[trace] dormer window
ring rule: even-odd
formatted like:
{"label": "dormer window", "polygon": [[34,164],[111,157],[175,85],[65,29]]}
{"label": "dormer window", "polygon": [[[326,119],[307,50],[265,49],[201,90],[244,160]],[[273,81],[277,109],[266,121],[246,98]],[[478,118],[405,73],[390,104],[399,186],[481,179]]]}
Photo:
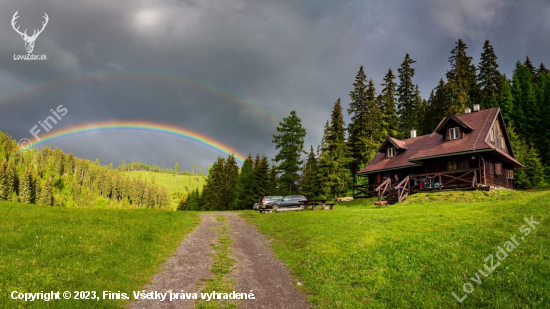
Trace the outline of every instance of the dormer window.
{"label": "dormer window", "polygon": [[387,158],[391,158],[396,156],[396,148],[392,147],[388,148],[387,149],[386,156]]}
{"label": "dormer window", "polygon": [[455,140],[460,138],[460,132],[459,127],[449,128],[449,140]]}

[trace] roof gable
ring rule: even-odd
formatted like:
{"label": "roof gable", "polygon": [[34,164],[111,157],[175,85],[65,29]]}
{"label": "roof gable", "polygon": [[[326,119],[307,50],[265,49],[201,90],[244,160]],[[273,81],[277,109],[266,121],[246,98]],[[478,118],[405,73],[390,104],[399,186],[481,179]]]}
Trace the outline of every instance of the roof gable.
{"label": "roof gable", "polygon": [[400,150],[407,150],[407,145],[404,141],[400,140],[390,137],[388,137],[381,146],[378,150],[378,152],[384,152],[384,148],[385,149],[390,145]]}
{"label": "roof gable", "polygon": [[443,119],[433,132],[436,133],[443,135],[444,137],[446,133],[441,131],[446,128],[447,124],[454,122],[467,132],[471,132],[475,130],[467,123],[456,116],[454,114]]}

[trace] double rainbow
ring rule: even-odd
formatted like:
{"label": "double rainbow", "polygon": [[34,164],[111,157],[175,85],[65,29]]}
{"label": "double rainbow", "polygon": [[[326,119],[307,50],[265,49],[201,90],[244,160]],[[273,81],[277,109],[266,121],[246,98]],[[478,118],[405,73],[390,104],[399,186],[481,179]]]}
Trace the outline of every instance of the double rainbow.
{"label": "double rainbow", "polygon": [[238,162],[242,164],[246,157],[237,150],[202,134],[186,129],[180,127],[159,123],[143,121],[107,121],[105,122],[95,122],[82,124],[60,129],[55,128],[47,134],[40,136],[40,141],[36,140],[32,143],[36,146],[45,145],[46,143],[67,137],[88,134],[88,133],[114,131],[125,131],[149,133],[175,137],[201,145],[210,149],[224,156],[233,154]]}

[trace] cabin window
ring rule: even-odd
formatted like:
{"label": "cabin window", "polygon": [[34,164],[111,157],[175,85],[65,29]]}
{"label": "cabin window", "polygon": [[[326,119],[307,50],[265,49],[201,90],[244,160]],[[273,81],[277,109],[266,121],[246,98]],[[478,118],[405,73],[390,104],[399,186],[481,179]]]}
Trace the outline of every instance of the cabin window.
{"label": "cabin window", "polygon": [[387,158],[391,158],[396,156],[396,150],[393,146],[392,148],[387,148]]}
{"label": "cabin window", "polygon": [[450,171],[454,171],[458,170],[458,163],[456,159],[452,159],[447,162],[447,170]]}
{"label": "cabin window", "polygon": [[459,127],[449,128],[449,140],[453,140],[458,139],[460,138],[460,134]]}
{"label": "cabin window", "polygon": [[502,175],[502,164],[500,163],[495,163],[495,175]]}
{"label": "cabin window", "polygon": [[504,151],[506,149],[505,144],[505,140],[503,136],[501,136],[501,147]]}
{"label": "cabin window", "polygon": [[495,130],[493,127],[490,134],[490,140],[491,142],[495,143]]}
{"label": "cabin window", "polygon": [[510,179],[510,180],[514,179],[513,170],[507,170],[505,171],[506,179]]}
{"label": "cabin window", "polygon": [[488,165],[489,163],[489,174],[492,175],[494,174],[494,166],[493,162],[489,162]]}

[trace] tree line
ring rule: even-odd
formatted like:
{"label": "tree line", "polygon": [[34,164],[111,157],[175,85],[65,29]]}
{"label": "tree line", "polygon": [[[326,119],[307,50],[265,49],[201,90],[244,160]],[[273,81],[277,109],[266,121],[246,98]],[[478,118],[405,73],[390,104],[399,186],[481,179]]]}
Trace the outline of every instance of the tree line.
{"label": "tree line", "polygon": [[112,168],[112,165],[104,166],[100,165],[98,159],[94,162],[76,157],[71,153],[66,154],[59,149],[53,149],[46,147],[40,150],[34,149],[28,152],[20,152],[17,143],[6,134],[0,132],[0,200],[54,206],[78,207],[123,208],[148,208],[171,209],[171,201],[167,191],[164,187],[150,183],[137,178],[133,180]]}
{"label": "tree line", "polygon": [[[396,73],[390,68],[385,75],[379,93],[372,79],[367,77],[363,65],[358,69],[349,98],[347,110],[351,122],[345,125],[341,99],[336,100],[329,119],[325,125],[323,138],[315,150],[312,146],[308,153],[304,152],[304,139],[307,134],[294,110],[279,123],[273,142],[278,151],[268,177],[272,191],[264,191],[270,194],[284,195],[301,193],[310,198],[322,195],[327,196],[345,192],[357,182],[367,180],[355,178],[356,173],[374,158],[380,146],[388,136],[400,139],[408,139],[411,130],[417,130],[417,135],[430,134],[444,117],[464,113],[466,108],[472,108],[474,104],[480,104],[482,109],[500,107],[508,129],[515,156],[525,167],[515,171],[516,187],[521,188],[533,188],[542,184],[545,176],[550,179],[550,72],[542,62],[537,69],[528,57],[523,63],[517,62],[511,78],[500,72],[495,52],[489,41],[485,41],[479,63],[475,64],[472,57],[467,54],[467,45],[459,38],[448,59],[450,68],[426,99],[422,97],[418,85],[414,81],[416,70],[411,55],[406,54]],[[211,202],[227,201],[230,196],[235,204],[224,204],[230,209],[243,209],[238,207],[251,208],[254,200],[261,196],[260,191],[249,190],[244,184],[238,189],[218,192],[215,199],[203,200],[203,206]],[[240,170],[240,176],[247,179],[254,169],[248,161]],[[230,183],[241,177],[234,176]],[[242,192],[250,192],[242,197]]]}
{"label": "tree line", "polygon": [[117,168],[118,171],[128,172],[131,171],[142,171],[162,173],[172,174],[176,175],[197,176],[204,176],[203,170],[198,163],[191,166],[191,171],[180,170],[179,162],[176,162],[174,168],[166,168],[158,166],[154,164],[149,165],[141,162],[131,162],[128,165],[124,159],[121,164]]}

